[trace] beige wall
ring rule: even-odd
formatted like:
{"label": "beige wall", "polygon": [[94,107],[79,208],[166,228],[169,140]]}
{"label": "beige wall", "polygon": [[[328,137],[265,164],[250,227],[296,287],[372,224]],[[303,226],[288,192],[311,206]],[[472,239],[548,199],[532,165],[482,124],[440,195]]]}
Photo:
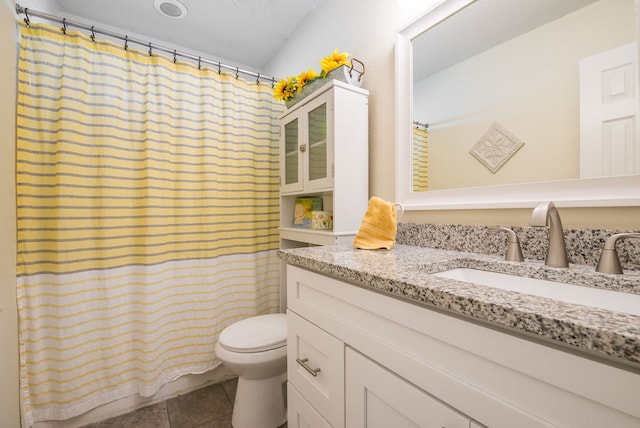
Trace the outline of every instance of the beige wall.
{"label": "beige wall", "polygon": [[364,87],[370,91],[369,110],[370,153],[369,157],[370,179],[370,194],[389,199],[394,199],[395,187],[394,173],[395,165],[395,48],[395,36],[398,30],[404,26],[421,10],[425,10],[441,0],[410,1],[406,0],[329,0],[317,11],[313,17],[299,27],[294,37],[287,42],[281,51],[264,70],[268,74],[282,77],[297,74],[312,67],[319,72],[319,60],[337,49],[348,52],[365,63]]}
{"label": "beige wall", "polygon": [[2,59],[0,63],[0,76],[4,76],[0,89],[0,240],[1,244],[0,249],[0,425],[8,427],[19,427],[18,345],[15,275],[16,254],[15,183],[15,153],[14,149],[15,137],[16,46],[16,29],[14,16],[8,3],[0,3],[0,52]]}
{"label": "beige wall", "polygon": [[[265,70],[269,74],[279,76],[294,75],[310,67],[318,67],[318,60],[336,48],[349,52],[366,63],[366,72],[363,86],[370,90],[370,153],[369,157],[370,177],[370,194],[390,200],[395,199],[395,80],[394,59],[395,33],[409,22],[438,1],[411,2],[407,0],[328,0],[312,19],[306,21]],[[438,223],[527,225],[530,210],[518,209],[504,210],[467,210],[406,212],[401,221]],[[620,208],[560,209],[564,226],[577,227],[640,229],[640,207]]]}

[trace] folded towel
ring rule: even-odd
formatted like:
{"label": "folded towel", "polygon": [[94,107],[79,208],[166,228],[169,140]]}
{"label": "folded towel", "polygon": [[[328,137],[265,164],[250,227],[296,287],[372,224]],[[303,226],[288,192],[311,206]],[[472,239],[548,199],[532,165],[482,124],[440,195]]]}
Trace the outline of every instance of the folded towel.
{"label": "folded towel", "polygon": [[353,242],[354,247],[361,249],[383,249],[390,250],[395,243],[397,228],[397,217],[395,204],[374,196],[370,199],[368,207],[358,232]]}

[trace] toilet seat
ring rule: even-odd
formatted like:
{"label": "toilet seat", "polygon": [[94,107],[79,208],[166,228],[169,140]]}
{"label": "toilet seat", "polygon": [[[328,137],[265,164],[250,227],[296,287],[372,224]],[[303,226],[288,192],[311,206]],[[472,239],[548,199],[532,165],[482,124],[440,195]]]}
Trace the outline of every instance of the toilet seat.
{"label": "toilet seat", "polygon": [[280,348],[286,345],[287,334],[285,314],[268,314],[247,318],[237,322],[225,328],[221,333],[219,337],[219,344],[224,348],[232,352],[247,353],[261,352]]}

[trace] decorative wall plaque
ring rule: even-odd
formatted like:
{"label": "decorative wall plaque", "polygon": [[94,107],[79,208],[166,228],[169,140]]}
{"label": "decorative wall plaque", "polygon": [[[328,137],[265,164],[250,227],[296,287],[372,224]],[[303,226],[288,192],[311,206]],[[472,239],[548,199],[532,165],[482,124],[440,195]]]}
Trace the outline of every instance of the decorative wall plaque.
{"label": "decorative wall plaque", "polygon": [[496,123],[494,123],[489,129],[471,149],[469,153],[473,156],[494,174],[525,144],[514,135]]}

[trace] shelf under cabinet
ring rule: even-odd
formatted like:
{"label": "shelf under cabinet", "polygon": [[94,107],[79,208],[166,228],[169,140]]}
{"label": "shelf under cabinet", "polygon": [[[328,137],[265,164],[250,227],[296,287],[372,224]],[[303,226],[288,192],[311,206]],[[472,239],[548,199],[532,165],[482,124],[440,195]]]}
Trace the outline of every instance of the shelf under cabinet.
{"label": "shelf under cabinet", "polygon": [[334,245],[337,243],[351,243],[357,232],[358,231],[340,232],[335,232],[332,230],[321,230],[304,228],[280,227],[280,239],[284,239],[294,241],[303,242],[315,245]]}

